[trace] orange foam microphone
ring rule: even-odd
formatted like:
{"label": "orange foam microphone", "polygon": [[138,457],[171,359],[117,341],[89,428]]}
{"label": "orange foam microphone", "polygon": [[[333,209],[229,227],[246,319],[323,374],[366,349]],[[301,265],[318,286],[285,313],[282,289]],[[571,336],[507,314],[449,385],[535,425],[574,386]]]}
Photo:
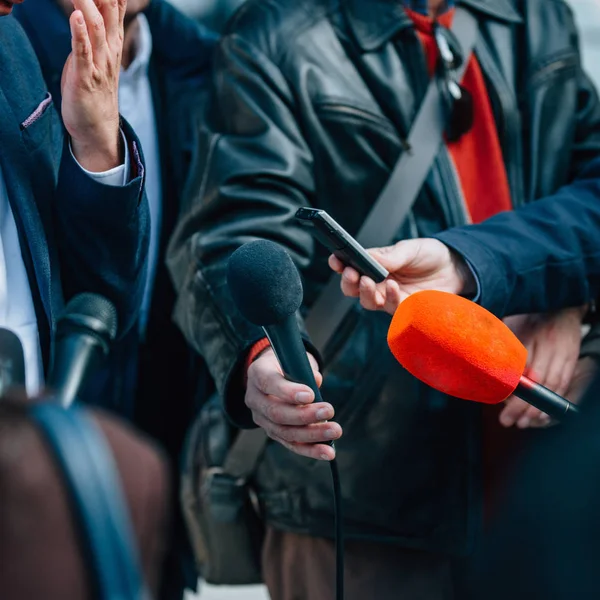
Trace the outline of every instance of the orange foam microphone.
{"label": "orange foam microphone", "polygon": [[423,291],[411,295],[398,308],[392,320],[388,334],[388,344],[394,356],[403,367],[417,378],[431,387],[454,397],[489,404],[498,404],[514,394],[557,420],[563,420],[577,412],[577,408],[570,402],[524,375],[527,358],[527,350],[513,333],[502,321],[480,306],[469,300],[449,293],[436,291]]}

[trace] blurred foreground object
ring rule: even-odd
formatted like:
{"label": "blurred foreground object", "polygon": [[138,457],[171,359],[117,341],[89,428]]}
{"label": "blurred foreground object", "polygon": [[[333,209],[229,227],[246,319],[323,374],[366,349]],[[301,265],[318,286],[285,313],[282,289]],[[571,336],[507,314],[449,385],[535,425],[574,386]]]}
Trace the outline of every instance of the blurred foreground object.
{"label": "blurred foreground object", "polygon": [[[0,516],[0,584],[3,600],[45,599],[50,600],[105,600],[108,589],[129,589],[132,593],[118,595],[119,600],[145,597],[143,577],[152,595],[156,592],[166,540],[168,499],[168,475],[164,459],[141,437],[112,418],[95,412],[67,411],[55,406],[29,404],[7,399],[0,403],[0,495],[3,501]],[[83,435],[74,452],[59,454],[51,438],[59,436],[58,447],[70,442],[74,446],[79,434]],[[93,487],[95,478],[101,478],[110,491],[111,510],[106,510],[100,486]],[[136,553],[127,537],[129,525],[127,512],[131,512],[131,525],[142,573],[138,571]],[[128,510],[118,514],[119,479]],[[102,452],[102,437],[112,452]],[[65,464],[70,466],[70,474],[65,476]],[[110,470],[113,458],[117,473]],[[101,550],[93,554],[94,545]]]}
{"label": "blurred foreground object", "polygon": [[600,572],[597,567],[600,560],[600,519],[597,509],[600,497],[600,379],[597,378],[582,401],[581,418],[553,431],[528,454],[524,454],[520,466],[502,503],[502,510],[487,536],[484,551],[478,554],[478,575],[468,599],[477,600],[532,600],[541,599],[564,600],[585,600],[600,597]]}

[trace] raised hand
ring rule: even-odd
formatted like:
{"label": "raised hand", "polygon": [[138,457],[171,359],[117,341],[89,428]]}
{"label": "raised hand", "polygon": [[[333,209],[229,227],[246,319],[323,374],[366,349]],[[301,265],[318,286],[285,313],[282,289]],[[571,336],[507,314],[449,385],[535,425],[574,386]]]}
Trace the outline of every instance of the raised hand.
{"label": "raised hand", "polygon": [[119,127],[118,86],[123,44],[123,23],[127,0],[74,0],[75,9],[69,18],[72,37],[72,51],[67,60],[62,77],[62,118],[69,134],[74,155],[83,168],[93,172],[103,172],[123,163],[123,152]]}

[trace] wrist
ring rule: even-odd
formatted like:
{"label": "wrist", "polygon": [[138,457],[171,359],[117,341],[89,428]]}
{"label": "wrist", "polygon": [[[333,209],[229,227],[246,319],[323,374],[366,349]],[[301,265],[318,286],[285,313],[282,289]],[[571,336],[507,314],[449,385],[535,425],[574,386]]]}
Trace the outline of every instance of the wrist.
{"label": "wrist", "polygon": [[77,161],[84,169],[93,173],[101,173],[122,165],[124,160],[124,147],[122,138],[118,124],[115,130],[93,138],[89,137],[83,140],[71,137],[71,146],[73,154]]}
{"label": "wrist", "polygon": [[244,387],[246,387],[247,382],[248,370],[254,361],[258,359],[264,353],[271,348],[270,342],[267,338],[263,338],[252,346],[248,354],[244,363]]}

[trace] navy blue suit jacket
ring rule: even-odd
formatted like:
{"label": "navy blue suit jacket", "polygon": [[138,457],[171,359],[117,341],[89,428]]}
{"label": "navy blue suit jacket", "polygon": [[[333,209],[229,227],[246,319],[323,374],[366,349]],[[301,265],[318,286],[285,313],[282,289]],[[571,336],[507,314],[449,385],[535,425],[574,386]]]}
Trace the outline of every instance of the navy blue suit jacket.
{"label": "navy blue suit jacket", "polygon": [[481,224],[447,230],[435,237],[456,250],[471,263],[480,284],[480,304],[500,316],[533,312],[549,312],[569,306],[581,306],[598,298],[600,293],[600,159],[596,159],[587,166],[573,183],[560,189],[554,195],[513,211],[499,214]]}
{"label": "navy blue suit jacket", "polygon": [[137,140],[127,124],[123,124],[132,155],[133,177],[125,187],[110,187],[93,180],[84,173],[72,157],[54,102],[43,102],[49,95],[35,54],[17,20],[8,16],[0,18],[0,163],[14,215],[35,304],[45,364],[48,364],[51,331],[66,300],[80,292],[96,292],[110,299],[117,306],[121,334],[128,330],[136,319],[143,288],[149,229],[148,209],[143,192],[143,168]]}
{"label": "navy blue suit jacket", "polygon": [[[170,319],[176,297],[163,261],[167,243],[179,215],[180,204],[194,158],[200,146],[198,139],[198,120],[216,37],[182,14],[164,0],[152,0],[145,12],[152,35],[152,50],[149,73],[155,110],[161,155],[162,198],[163,202],[160,248],[154,290],[145,340],[142,344],[136,327],[132,328],[126,338],[113,346],[107,367],[80,394],[81,400],[110,408],[131,419],[175,450],[178,446],[182,428],[192,419],[188,410],[179,410],[194,392],[198,377],[198,359],[192,355],[184,338]],[[26,0],[23,4],[15,6],[14,14],[26,32],[37,55],[48,87],[58,102],[62,71],[71,47],[68,19],[55,0]],[[170,407],[169,428],[167,432],[164,401],[161,397],[178,398],[177,411]]]}

